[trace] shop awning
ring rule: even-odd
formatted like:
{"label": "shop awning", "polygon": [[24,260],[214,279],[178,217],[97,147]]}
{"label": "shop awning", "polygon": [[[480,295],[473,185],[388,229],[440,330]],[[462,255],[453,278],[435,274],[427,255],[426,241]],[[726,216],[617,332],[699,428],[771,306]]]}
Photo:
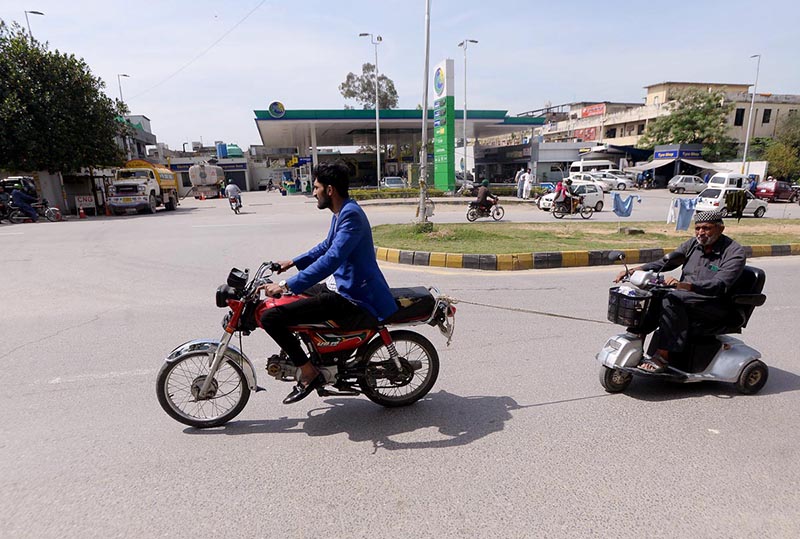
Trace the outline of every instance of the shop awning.
{"label": "shop awning", "polygon": [[693,159],[681,158],[681,161],[690,165],[697,167],[701,169],[706,170],[722,171],[727,169],[717,166],[704,160],[700,159]]}
{"label": "shop awning", "polygon": [[648,163],[638,166],[627,167],[625,171],[642,172],[648,170],[655,169],[672,163],[677,159],[655,159]]}

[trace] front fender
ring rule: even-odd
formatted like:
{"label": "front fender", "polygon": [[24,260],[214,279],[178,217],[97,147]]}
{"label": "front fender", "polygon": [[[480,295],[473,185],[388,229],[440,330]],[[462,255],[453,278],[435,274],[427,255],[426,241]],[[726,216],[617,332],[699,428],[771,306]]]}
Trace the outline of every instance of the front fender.
{"label": "front fender", "polygon": [[[177,347],[165,358],[165,362],[172,363],[188,355],[197,355],[204,354],[213,356],[220,345],[220,341],[211,339],[199,339],[186,342]],[[234,346],[229,345],[225,353],[226,357],[237,363],[242,369],[247,380],[249,388],[253,391],[258,391],[255,370],[252,363],[243,353]]]}

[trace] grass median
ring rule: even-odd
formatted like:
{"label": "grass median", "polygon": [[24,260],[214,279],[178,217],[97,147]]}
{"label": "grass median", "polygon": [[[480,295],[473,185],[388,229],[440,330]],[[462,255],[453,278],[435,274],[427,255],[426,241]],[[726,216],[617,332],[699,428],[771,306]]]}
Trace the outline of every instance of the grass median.
{"label": "grass median", "polygon": [[[521,223],[499,222],[459,223],[435,223],[433,231],[426,233],[416,233],[413,225],[380,225],[372,228],[375,246],[414,251],[478,254],[503,254],[560,251],[659,248],[671,249],[692,236],[694,230],[675,231],[675,226],[657,222],[622,222],[623,227],[642,230],[642,234],[619,233],[617,222],[564,221],[556,223]],[[800,243],[800,220],[785,219],[781,220],[744,218],[739,222],[729,218],[726,222],[725,233],[743,245],[762,245]]]}

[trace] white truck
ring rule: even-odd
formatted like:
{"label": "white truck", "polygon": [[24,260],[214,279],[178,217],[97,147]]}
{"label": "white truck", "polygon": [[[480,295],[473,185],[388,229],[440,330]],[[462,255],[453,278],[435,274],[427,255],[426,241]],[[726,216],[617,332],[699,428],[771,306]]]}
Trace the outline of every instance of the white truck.
{"label": "white truck", "polygon": [[189,178],[192,185],[195,198],[215,198],[220,196],[220,185],[224,185],[225,179],[225,172],[221,167],[213,164],[205,163],[198,163],[189,167]]}
{"label": "white truck", "polygon": [[167,211],[174,211],[178,204],[178,185],[176,175],[170,170],[144,160],[132,160],[127,162],[123,168],[118,169],[112,182],[108,189],[107,198],[110,209],[116,216],[130,211],[144,211],[151,214],[156,212],[156,207],[163,205]]}

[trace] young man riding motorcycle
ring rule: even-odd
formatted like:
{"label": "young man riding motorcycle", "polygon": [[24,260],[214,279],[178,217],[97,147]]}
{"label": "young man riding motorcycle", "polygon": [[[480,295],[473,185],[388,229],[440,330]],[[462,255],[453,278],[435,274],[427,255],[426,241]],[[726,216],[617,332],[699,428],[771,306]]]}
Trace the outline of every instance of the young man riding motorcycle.
{"label": "young man riding motorcycle", "polygon": [[[267,310],[261,318],[261,325],[301,371],[300,380],[283,402],[289,404],[299,401],[326,382],[323,376],[304,353],[298,340],[288,328],[292,326],[331,320],[344,329],[372,326],[397,312],[397,306],[387,283],[377,264],[370,225],[364,211],[348,194],[349,170],[345,163],[338,161],[330,163],[322,163],[313,170],[313,191],[319,210],[329,209],[333,214],[327,238],[311,250],[288,261],[280,261],[279,274],[294,266],[300,270],[297,275],[277,283],[267,284],[260,288],[271,298],[286,293],[304,294],[310,297]],[[325,285],[319,282],[327,278]]]}
{"label": "young man riding motorcycle", "polygon": [[[695,216],[695,237],[681,244],[675,251],[684,255],[680,280],[670,277],[666,279],[665,284],[675,286],[675,290],[668,292],[663,298],[660,309],[652,309],[639,332],[645,334],[655,330],[654,336],[659,347],[651,358],[644,358],[637,368],[650,373],[663,372],[668,366],[670,354],[683,351],[687,344],[690,327],[700,330],[723,318],[731,308],[726,295],[744,270],[746,258],[744,247],[723,234],[724,224],[720,211],[699,212]],[[653,262],[629,270],[629,274],[637,270],[650,270],[669,271],[676,268],[678,264],[662,266],[662,262]],[[627,275],[624,269],[614,281],[619,282]]]}
{"label": "young man riding motorcycle", "polygon": [[231,197],[235,198],[240,206],[242,206],[241,190],[239,188],[234,182],[233,179],[229,179],[225,188],[225,193],[226,197],[230,199]]}
{"label": "young man riding motorcycle", "polygon": [[32,183],[25,182],[22,184],[16,184],[12,192],[11,197],[14,205],[24,213],[34,222],[38,221],[38,214],[31,204],[38,201],[36,194],[35,188]]}
{"label": "young man riding motorcycle", "polygon": [[[497,197],[490,192],[489,185],[489,181],[485,179],[481,182],[481,186],[479,189],[476,201],[479,207],[483,211],[487,211],[491,209],[492,205],[497,204]],[[488,201],[491,199],[491,202]]]}

